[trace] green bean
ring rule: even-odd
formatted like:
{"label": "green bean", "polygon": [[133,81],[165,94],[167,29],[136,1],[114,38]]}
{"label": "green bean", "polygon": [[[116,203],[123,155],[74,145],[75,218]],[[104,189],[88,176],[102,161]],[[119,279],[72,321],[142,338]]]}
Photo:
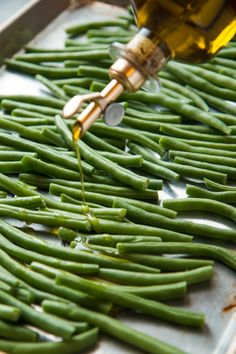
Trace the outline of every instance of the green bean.
{"label": "green bean", "polygon": [[203,72],[201,68],[193,69],[192,71],[191,67],[177,63],[169,62],[167,66],[167,70],[179,77],[183,82],[189,86],[196,88],[199,90],[203,91],[208,94],[222,98],[227,100],[231,100],[236,101],[235,87],[234,89],[225,88],[221,88],[212,84],[209,80],[202,77],[199,73]]}
{"label": "green bean", "polygon": [[98,327],[101,331],[110,335],[120,340],[146,352],[152,354],[162,353],[165,354],[184,354],[184,352],[170,345],[158,340],[153,338],[148,335],[131,328],[119,321],[113,318],[76,306],[73,304],[65,305],[63,304],[59,305],[58,303],[51,301],[43,301],[42,305],[44,310],[51,313],[74,320],[79,320],[85,321],[94,325]]}
{"label": "green bean", "polygon": [[[139,100],[143,102],[154,104],[159,104],[168,108],[186,117],[206,124],[226,134],[230,134],[230,129],[225,124],[215,117],[208,112],[203,111],[198,108],[185,103],[180,102],[176,99],[170,97],[166,95],[160,93],[156,94],[152,93],[147,93],[142,91],[138,91],[134,93],[124,93],[119,97],[124,100]],[[91,90],[94,91],[104,86],[96,83],[91,84]]]}
{"label": "green bean", "polygon": [[95,67],[93,66],[88,66],[80,65],[78,71],[78,76],[88,77],[92,77],[98,79],[103,79],[108,80],[109,78],[108,72],[107,69]]}
{"label": "green bean", "polygon": [[222,58],[213,58],[211,61],[211,63],[216,64],[218,64],[229,68],[236,69],[236,65],[235,60],[233,60]]}
{"label": "green bean", "polygon": [[37,141],[43,143],[48,143],[48,140],[44,137],[38,133],[38,131],[32,128],[23,126],[24,125],[2,118],[0,118],[0,128],[1,128],[14,131],[20,134],[20,136],[26,137],[34,141]]}
{"label": "green bean", "polygon": [[42,113],[47,115],[51,115],[60,114],[62,110],[58,109],[49,107],[40,106],[40,105],[31,104],[24,102],[17,101],[5,99],[4,98],[1,102],[1,107],[6,110],[9,111],[16,109],[16,108],[19,109],[32,110],[30,111]]}
{"label": "green bean", "polygon": [[[101,151],[97,151],[99,154],[111,160],[112,161],[117,163],[121,165],[121,166],[134,167],[138,167],[142,166],[143,162],[143,159],[141,155],[123,155],[109,152]],[[0,157],[1,159],[1,154]]]}
{"label": "green bean", "polygon": [[198,152],[208,154],[217,155],[219,154],[224,155],[228,157],[235,157],[236,153],[235,151],[236,149],[236,144],[216,143],[214,143],[196,140],[177,140],[170,137],[162,137],[160,140],[160,144],[165,145],[172,148],[178,146],[178,149],[185,151],[194,152]]}
{"label": "green bean", "polygon": [[182,138],[208,141],[213,142],[228,143],[228,144],[232,143],[236,143],[236,136],[224,136],[209,134],[204,134],[191,131],[186,131],[180,128],[172,127],[174,126],[162,124],[160,130],[162,132],[168,135],[174,136],[180,138]]}
{"label": "green bean", "polygon": [[127,44],[132,38],[132,36],[128,35],[130,36],[118,37],[113,36],[105,38],[104,37],[100,38],[98,37],[89,38],[89,43],[94,44],[92,43],[99,44],[111,44],[115,42],[117,42]]}
{"label": "green bean", "polygon": [[154,164],[156,164],[156,160],[158,159],[154,153],[154,152],[144,147],[134,143],[128,142],[127,146],[131,151],[132,153],[139,154],[146,160],[152,162]]}
{"label": "green bean", "polygon": [[225,48],[219,52],[218,55],[219,57],[228,58],[235,59],[236,57],[236,52],[235,48]]}
{"label": "green bean", "polygon": [[182,141],[187,143],[191,145],[192,146],[207,148],[214,149],[224,150],[231,151],[235,152],[236,150],[236,144],[219,143],[204,141],[195,140],[191,140],[183,139]]}
{"label": "green bean", "polygon": [[29,126],[40,125],[48,124],[48,119],[38,118],[30,118],[26,117],[25,116],[23,120],[22,118],[24,117],[19,117],[13,116],[12,115],[7,117],[6,116],[3,118],[7,118],[12,121],[23,125],[25,126]]}
{"label": "green bean", "polygon": [[14,295],[20,300],[23,302],[28,303],[26,304],[31,304],[35,302],[35,295],[29,290],[31,289],[16,288],[14,291]]}
{"label": "green bean", "polygon": [[[236,85],[235,81],[233,77],[229,78],[228,76],[213,72],[209,70],[206,70],[209,64],[205,64],[203,66],[203,67],[204,68],[200,67],[190,65],[190,67],[188,64],[188,70],[189,70],[199,76],[202,77],[208,81],[220,87],[223,87],[230,90],[235,91],[236,87]],[[214,67],[214,65],[210,65],[210,67]],[[216,68],[217,70],[217,66],[216,64]],[[206,69],[205,66],[205,65],[206,65]]]}
{"label": "green bean", "polygon": [[185,103],[191,104],[192,102],[192,100],[181,94],[180,93],[166,87],[162,87],[160,91],[161,91],[161,93],[165,95],[169,95],[172,99],[173,98],[177,99],[184,104]]}
{"label": "green bean", "polygon": [[[80,46],[82,45],[60,48],[45,48],[26,46],[25,48],[25,52],[28,53],[58,53],[75,51],[84,50],[85,47],[87,49],[85,50],[91,49],[91,45],[88,43],[83,43],[83,46]],[[96,49],[98,49],[97,47],[96,45]],[[94,45],[93,48],[94,50]],[[79,41],[78,43],[80,43]],[[104,45],[103,47],[105,47]]]}
{"label": "green bean", "polygon": [[226,173],[218,172],[215,170],[209,170],[207,166],[207,168],[202,168],[190,165],[191,166],[185,165],[181,165],[177,163],[169,162],[157,159],[156,160],[156,164],[167,168],[175,172],[181,176],[184,177],[196,178],[201,179],[204,177],[209,178],[218,182],[225,183],[226,183],[227,179],[227,177]]}
{"label": "green bean", "polygon": [[212,189],[214,191],[232,191],[232,192],[236,191],[236,187],[234,186],[223,185],[212,181],[207,179],[204,179],[204,182],[207,188]]}
{"label": "green bean", "polygon": [[[208,260],[190,259],[169,257],[157,256],[158,255],[153,256],[145,253],[145,251],[142,252],[145,254],[136,253],[128,253],[126,254],[126,258],[137,262],[141,264],[143,264],[151,266],[156,267],[162,271],[166,271],[170,272],[190,270],[192,269],[210,265],[212,265],[215,263],[212,261]],[[142,244],[146,243],[146,242],[145,238],[142,242]],[[153,242],[155,242],[154,239]]]}
{"label": "green bean", "polygon": [[0,96],[2,101],[3,100],[5,99],[7,100],[20,102],[24,103],[28,103],[34,105],[39,105],[47,107],[51,107],[55,108],[62,109],[64,104],[63,100],[57,98],[51,97],[38,96],[28,95],[2,95],[4,96]]}
{"label": "green bean", "polygon": [[166,79],[172,82],[182,84],[182,81],[176,76],[165,70],[161,70],[158,74],[158,76],[162,79]]}
{"label": "green bean", "polygon": [[221,156],[232,158],[236,158],[236,152],[223,150],[220,149],[208,148],[194,146],[190,146],[190,145],[181,141],[176,141],[178,140],[168,137],[162,137],[160,140],[160,145],[161,143],[162,147],[171,150],[185,151],[197,154],[199,153],[202,154]]}
{"label": "green bean", "polygon": [[[18,322],[21,316],[21,310],[17,307],[8,305],[0,304],[0,319],[12,322]],[[0,292],[2,291],[1,289]]]}
{"label": "green bean", "polygon": [[13,288],[9,285],[1,280],[0,281],[0,289],[6,292],[12,293],[13,292]]}
{"label": "green bean", "polygon": [[209,171],[213,171],[218,172],[223,174],[227,174],[228,178],[233,179],[235,179],[236,177],[236,168],[232,167],[218,165],[216,164],[198,161],[193,160],[186,158],[179,157],[175,157],[174,162],[181,165],[188,166],[192,166],[201,169],[205,169],[205,170],[209,169]]}
{"label": "green bean", "polygon": [[163,123],[164,122],[150,121],[138,119],[131,117],[124,116],[122,120],[122,122],[123,124],[138,130],[144,130],[154,132],[159,132],[160,130],[160,128]]}
{"label": "green bean", "polygon": [[1,221],[0,226],[0,232],[11,241],[16,243],[19,245],[28,249],[33,249],[37,248],[37,251],[43,254],[35,257],[35,259],[30,258],[30,261],[35,260],[40,257],[42,259],[41,263],[45,263],[45,261],[48,261],[47,265],[48,264],[57,266],[58,261],[54,262],[53,259],[49,260],[49,256],[57,257],[62,259],[66,259],[69,266],[68,260],[72,261],[72,263],[76,262],[77,267],[75,268],[83,270],[83,264],[85,269],[85,270],[90,268],[92,272],[98,269],[98,265],[105,267],[108,267],[122,269],[139,270],[151,272],[156,270],[149,267],[141,266],[132,262],[128,262],[127,260],[113,258],[113,257],[104,256],[100,256],[95,254],[88,254],[87,252],[70,250],[70,249],[63,247],[58,247],[56,248],[48,243],[44,243],[40,241],[32,240],[29,236],[25,237],[25,234],[13,227],[8,224],[6,224]]}
{"label": "green bean", "polygon": [[67,338],[71,336],[75,332],[75,328],[71,325],[70,325],[64,320],[57,317],[40,312],[35,310],[31,307],[27,305],[10,295],[0,290],[0,301],[5,304],[15,306],[21,310],[22,314],[22,319],[28,323],[36,326],[50,333],[54,334],[63,338]]}
{"label": "green bean", "polygon": [[72,79],[67,79],[53,80],[53,83],[60,87],[66,85],[75,85],[80,87],[89,88],[90,85],[93,80],[92,78],[70,78]]}
{"label": "green bean", "polygon": [[162,155],[163,152],[159,145],[150,139],[144,136],[138,132],[131,129],[120,127],[110,127],[105,125],[101,123],[94,123],[90,130],[92,133],[96,133],[101,134],[104,136],[120,138],[124,139],[125,138],[135,142],[139,143],[152,149],[156,152]]}
{"label": "green bean", "polygon": [[[65,49],[66,51],[68,47],[76,47],[79,49],[77,50],[82,50],[86,49],[87,50],[91,49],[91,44],[90,44],[87,42],[82,42],[78,40],[68,39],[66,39],[64,43],[65,47]],[[99,49],[108,49],[108,45],[102,44],[96,44],[98,45],[93,45],[92,48]]]}
{"label": "green bean", "polygon": [[[231,103],[220,98],[206,93],[202,91],[198,90],[194,88],[194,91],[198,94],[211,106],[218,109],[222,112],[228,113],[233,115],[234,113],[235,115],[235,106]],[[189,87],[187,86],[186,86],[187,88]],[[230,132],[230,127],[229,130]],[[217,117],[216,119],[218,119]]]}
{"label": "green bean", "polygon": [[28,62],[20,61],[13,59],[6,59],[5,62],[7,66],[7,68],[22,72],[33,75],[40,74],[48,78],[55,79],[70,78],[74,78],[77,74],[77,67],[76,69],[72,68],[62,68],[49,66],[45,66],[33,64]]}
{"label": "green bean", "polygon": [[58,234],[57,234],[60,240],[68,242],[74,241],[74,240],[78,235],[78,233],[71,229],[66,228],[62,227],[59,227],[58,230]]}
{"label": "green bean", "polygon": [[[30,329],[30,328],[22,326],[23,325],[15,325],[2,321],[0,321],[0,329],[1,337],[10,340],[22,342],[33,342],[37,341],[37,337],[38,337],[37,333]],[[1,348],[1,343],[0,346]]]}
{"label": "green bean", "polygon": [[[107,50],[90,50],[86,51],[69,52],[61,53],[32,53],[22,54],[15,57],[17,61],[21,61],[29,63],[55,62],[60,62],[66,60],[84,60],[88,59],[91,61],[95,61],[105,59],[110,59],[109,54]],[[69,69],[72,70],[74,69]]]}
{"label": "green bean", "polygon": [[0,198],[3,203],[3,199],[7,198],[7,192],[5,191],[0,190]]}
{"label": "green bean", "polygon": [[87,131],[83,136],[83,140],[90,146],[96,149],[104,151],[113,153],[127,155],[128,157],[128,154],[120,149],[114,146],[100,138],[96,136],[90,132]]}
{"label": "green bean", "polygon": [[173,181],[178,181],[180,177],[181,176],[177,173],[166,167],[144,160],[144,161],[140,169],[146,172],[150,173],[155,176],[161,177],[168,180]]}
{"label": "green bean", "polygon": [[135,34],[135,31],[127,30],[121,30],[121,29],[114,31],[116,32],[111,32],[104,29],[90,29],[86,32],[86,36],[89,38],[96,37],[103,37],[107,38],[110,33],[111,35],[115,34],[116,37],[130,36],[131,33]]}
{"label": "green bean", "polygon": [[148,298],[156,300],[165,300],[178,298],[182,297],[186,295],[186,282],[178,282],[180,283],[168,284],[161,285],[141,286],[128,286],[116,285],[112,284],[112,287],[115,288],[117,287],[117,291],[127,292],[144,298]]}
{"label": "green bean", "polygon": [[[66,148],[67,146],[63,138],[58,134],[50,129],[44,127],[41,131],[41,128],[40,126],[41,133],[40,131],[40,134],[49,140],[52,144],[60,147],[64,147]],[[56,131],[56,126],[55,129]]]}
{"label": "green bean", "polygon": [[54,123],[54,117],[52,115],[48,115],[37,112],[30,111],[30,110],[19,109],[15,108],[11,113],[11,116],[22,117],[40,118],[43,119],[47,120],[47,124],[52,123]]}
{"label": "green bean", "polygon": [[[75,289],[84,291],[90,294],[96,294],[96,298],[110,299],[114,303],[123,307],[127,307],[165,320],[182,324],[193,326],[203,326],[204,322],[204,315],[200,314],[192,313],[182,310],[147,299],[143,299],[135,295],[117,291],[117,288],[113,289],[109,286],[103,284],[97,283],[78,277],[73,276],[68,274],[62,273],[56,277],[56,283],[60,285],[71,287]],[[134,276],[136,278],[136,272]],[[147,276],[149,274],[144,274]],[[192,281],[194,281],[192,276]],[[212,274],[212,266],[211,269]],[[208,271],[210,272],[210,268]]]}
{"label": "green bean", "polygon": [[[159,108],[157,110],[156,106],[150,106],[152,105],[147,106],[146,104],[139,101],[134,101],[130,100],[128,104],[128,107],[135,110],[136,111],[140,113],[140,112],[156,114],[159,113],[166,113],[166,111],[163,111],[163,107],[162,110]],[[172,114],[171,112],[170,114]]]}
{"label": "green bean", "polygon": [[203,154],[198,153],[194,153],[183,151],[169,150],[169,157],[172,158],[176,157],[181,157],[197,161],[207,162],[209,163],[227,166],[234,167],[236,167],[236,160],[232,158],[224,157],[224,159],[221,158],[223,157],[218,156]]}
{"label": "green bean", "polygon": [[36,79],[46,86],[55,96],[61,99],[66,102],[68,100],[68,96],[66,95],[62,89],[61,89],[55,84],[43,76],[38,74],[37,76],[36,74]]}
{"label": "green bean", "polygon": [[139,118],[143,120],[154,121],[170,123],[180,123],[181,121],[181,117],[177,115],[172,114],[163,114],[158,112],[154,113],[145,112],[141,112],[138,110],[133,109],[128,107],[125,111],[126,115],[130,117]]}
{"label": "green bean", "polygon": [[70,338],[65,341],[57,342],[43,342],[33,343],[11,342],[3,340],[0,340],[0,348],[7,351],[8,353],[17,354],[39,354],[43,352],[50,354],[55,354],[59,353],[64,354],[74,354],[84,350],[92,346],[94,346],[97,340],[97,329],[95,328],[88,331]]}
{"label": "green bean", "polygon": [[194,92],[177,83],[167,79],[163,78],[160,79],[162,80],[160,80],[164,87],[166,87],[170,89],[175,90],[185,96],[191,99],[194,105],[204,111],[209,111],[209,107],[208,106],[202,98]]}
{"label": "green bean", "polygon": [[215,72],[219,74],[221,74],[227,77],[228,75],[231,78],[235,76],[235,70],[234,70],[231,68],[220,65],[213,64],[209,63],[203,63],[205,64],[201,64],[201,67],[208,70]]}
{"label": "green bean", "polygon": [[[68,128],[65,122],[61,117],[60,115],[56,115],[55,118],[55,122],[57,130],[65,142],[68,148],[72,150],[72,151],[76,151],[74,144],[74,140],[73,142],[71,131]],[[78,169],[79,171],[79,166]],[[78,164],[78,161],[77,162]]]}
{"label": "green bean", "polygon": [[5,205],[9,205],[27,208],[34,208],[43,207],[45,206],[45,202],[43,200],[40,196],[31,196],[29,197],[22,197],[4,198],[0,198],[0,204],[1,206]]}
{"label": "green bean", "polygon": [[0,266],[1,271],[0,276],[0,280],[4,283],[8,285],[13,288],[14,288],[18,287],[20,282],[19,281],[19,280],[11,276],[13,275],[9,274]]}
{"label": "green bean", "polygon": [[[200,224],[186,220],[173,220],[166,217],[145,211],[133,205],[131,205],[125,201],[119,199],[115,199],[114,203],[114,207],[122,207],[127,209],[127,218],[132,221],[142,223],[146,225],[162,227],[166,229],[175,231],[180,232],[186,232],[188,229],[188,234],[200,236],[210,238],[220,239],[234,242],[236,238],[235,230],[223,229],[218,228],[204,224]],[[107,231],[101,230],[103,232]],[[162,237],[163,241],[165,239]]]}
{"label": "green bean", "polygon": [[0,171],[3,173],[8,174],[12,174],[25,172],[29,172],[29,171],[26,167],[22,165],[21,161],[12,161],[8,162],[4,161],[5,162],[0,162]]}
{"label": "green bean", "polygon": [[43,171],[44,174],[51,177],[62,178],[68,179],[77,181],[76,180],[80,179],[80,175],[79,172],[72,171],[67,169],[51,163],[47,163],[43,161],[38,159],[25,156],[21,161],[22,164],[28,171],[41,173]]}
{"label": "green bean", "polygon": [[[180,198],[173,200],[165,200],[163,203],[164,206],[168,208],[172,209],[176,211],[205,211],[217,214],[224,216],[229,219],[236,221],[236,211],[235,207],[229,206],[224,203],[206,198],[197,195],[195,198],[191,197],[192,198]],[[187,194],[191,193],[192,195],[191,190],[187,189]],[[211,193],[215,193],[213,192],[208,192]]]}
{"label": "green bean", "polygon": [[[51,178],[44,177],[43,179],[41,175],[23,173],[19,175],[20,180],[24,182],[38,187],[44,189],[48,189],[50,183],[58,184],[63,185],[74,188],[78,188],[79,185],[80,187],[80,182],[72,181],[68,181],[63,179]],[[94,183],[101,184],[107,184],[116,186],[120,184],[112,183],[113,180],[106,177],[100,176],[85,176],[85,181],[90,181]]]}
{"label": "green bean", "polygon": [[[213,270],[212,266],[206,266],[186,271],[170,273],[154,274],[147,274],[135,272],[132,277],[132,272],[126,271],[105,269],[101,268],[99,272],[99,276],[103,279],[129,285],[155,285],[172,283],[182,281],[186,281],[188,285],[199,283],[210,279],[213,275]],[[123,252],[122,244],[118,244],[117,247],[120,252]]]}
{"label": "green bean", "polygon": [[38,193],[23,185],[18,183],[12,179],[8,177],[1,173],[0,174],[0,185],[5,189],[13,194],[15,194],[21,196],[33,196],[38,195]]}
{"label": "green bean", "polygon": [[[189,196],[195,198],[206,198],[211,199],[213,203],[215,202],[216,204],[221,203],[225,203],[234,204],[235,202],[236,190],[228,190],[230,189],[218,191],[217,192],[211,191],[206,190],[199,187],[188,185],[187,184],[187,189],[186,191]],[[231,207],[227,205],[224,204],[225,209],[224,207],[225,213],[227,209],[228,213],[225,217],[234,218],[234,211],[235,207]],[[222,210],[219,211],[218,209],[214,211],[217,213],[221,211]]]}
{"label": "green bean", "polygon": [[66,28],[66,33],[70,35],[71,36],[76,36],[81,34],[85,32],[90,29],[96,29],[106,27],[116,27],[120,28],[120,27],[129,29],[128,28],[129,26],[129,22],[119,19],[114,19],[114,20],[94,21],[87,22],[83,24],[76,24]]}
{"label": "green bean", "polygon": [[[85,61],[79,60],[65,60],[64,63],[64,67],[73,68],[77,67],[77,69],[80,65],[87,66],[85,65],[90,65],[93,63],[88,60],[83,60]],[[102,60],[97,62],[96,64],[98,68],[106,68],[108,69],[112,64],[112,62],[107,59],[108,60]],[[91,49],[88,47],[89,48],[82,47],[82,51],[85,51]],[[84,88],[88,88],[91,86],[89,85],[88,85]],[[99,49],[106,49],[106,47],[102,48],[97,48]],[[91,77],[91,80],[90,85],[93,80]],[[103,80],[99,79],[98,80],[103,82]],[[97,47],[96,45],[96,48],[93,48],[93,50],[96,49]]]}
{"label": "green bean", "polygon": [[163,188],[163,181],[159,179],[150,178],[149,181],[149,189],[160,190]]}
{"label": "green bean", "polygon": [[117,246],[122,254],[124,253],[131,254],[132,256],[132,252],[136,252],[145,253],[145,257],[148,254],[154,254],[155,256],[158,254],[176,254],[178,253],[182,255],[184,254],[197,256],[201,256],[216,260],[221,262],[235,270],[236,268],[236,257],[235,252],[230,250],[223,247],[208,244],[198,243],[193,243],[171,242],[165,242],[153,244],[148,242],[146,243],[130,243],[120,244],[120,246]]}
{"label": "green bean", "polygon": [[120,223],[113,221],[104,220],[100,219],[99,221],[101,233],[105,233],[114,234],[136,235],[157,236],[163,239],[161,240],[168,241],[173,240],[181,242],[181,241],[186,242],[190,242],[192,238],[188,235],[168,230],[150,226],[146,226],[139,224]]}
{"label": "green bean", "polygon": [[[114,247],[117,243],[122,242],[144,242],[142,241],[149,242],[154,241],[156,240],[156,236],[143,236],[133,235],[135,236],[129,235],[117,235],[105,234],[97,235],[99,234],[93,235],[88,234],[90,235],[87,238],[87,242],[93,244],[99,245],[112,246]],[[74,239],[76,241],[80,241],[78,240],[83,239],[84,235],[82,234],[78,234]],[[158,242],[158,237],[157,240]],[[159,241],[161,240],[160,238]]]}

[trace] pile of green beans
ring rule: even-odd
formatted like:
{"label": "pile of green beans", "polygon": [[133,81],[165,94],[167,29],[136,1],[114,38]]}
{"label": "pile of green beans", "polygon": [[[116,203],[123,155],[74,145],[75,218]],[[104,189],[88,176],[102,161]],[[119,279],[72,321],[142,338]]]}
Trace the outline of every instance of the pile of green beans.
{"label": "pile of green beans", "polygon": [[[182,64],[172,61],[159,74],[162,87],[160,92],[152,93],[142,90],[132,93],[125,92],[119,99],[126,110],[124,118],[119,127],[107,126],[100,118],[79,142],[85,193],[83,192],[77,158],[77,149],[72,138],[71,129],[76,117],[66,120],[61,117],[63,105],[73,95],[102,90],[109,80],[108,69],[112,62],[109,53],[109,44],[115,41],[127,43],[137,31],[130,10],[117,18],[71,25],[66,31],[68,37],[63,48],[45,48],[26,46],[26,52],[6,61],[7,68],[34,76],[44,95],[1,95],[0,142],[0,350],[15,354],[27,354],[52,353],[73,354],[96,344],[98,330],[148,353],[181,354],[183,351],[129,327],[113,317],[117,306],[181,325],[199,327],[205,324],[205,315],[165,304],[165,300],[183,298],[191,289],[191,285],[203,282],[207,285],[214,275],[214,261],[220,262],[236,271],[236,253],[229,248],[236,240],[235,228],[224,228],[189,221],[181,212],[194,211],[208,212],[210,220],[215,213],[236,223],[235,203],[236,187],[229,185],[236,176],[236,116],[234,104],[236,100],[235,46],[233,41],[207,64],[197,65]],[[172,183],[184,185],[187,198],[165,200],[165,191],[171,192]],[[42,342],[38,333],[42,330],[59,337],[61,342]],[[192,177],[205,184],[204,188],[191,184]],[[50,239],[58,238],[60,245],[44,239],[45,232]],[[19,227],[14,227],[11,220],[20,220]],[[206,244],[199,241],[198,236],[208,239]]]}

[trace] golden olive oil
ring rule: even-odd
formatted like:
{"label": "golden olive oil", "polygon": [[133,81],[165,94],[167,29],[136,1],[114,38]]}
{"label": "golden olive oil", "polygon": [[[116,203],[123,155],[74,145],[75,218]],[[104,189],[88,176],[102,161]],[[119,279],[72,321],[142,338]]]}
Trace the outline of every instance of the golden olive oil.
{"label": "golden olive oil", "polygon": [[84,180],[84,176],[81,162],[81,158],[79,146],[79,139],[81,132],[81,127],[77,124],[75,125],[74,126],[72,132],[73,141],[74,143],[74,147],[78,164],[78,168],[79,170],[81,187],[82,199],[84,206],[88,206],[86,204],[85,195]]}
{"label": "golden olive oil", "polygon": [[79,169],[81,188],[82,200],[83,206],[82,204],[84,214],[87,216],[91,224],[91,225],[96,232],[99,232],[99,223],[98,219],[94,216],[89,206],[86,201],[85,195],[84,176],[84,175],[81,162],[81,156],[79,146],[79,141],[81,134],[81,129],[80,125],[76,124],[75,124],[72,130],[72,134],[74,145],[74,147],[78,163],[78,169]]}
{"label": "golden olive oil", "polygon": [[147,28],[150,32],[149,37],[156,45],[165,43],[169,50],[172,58],[186,62],[197,63],[209,60],[212,56],[232,39],[236,32],[236,0],[138,0],[131,0],[136,18],[138,27],[142,27]]}

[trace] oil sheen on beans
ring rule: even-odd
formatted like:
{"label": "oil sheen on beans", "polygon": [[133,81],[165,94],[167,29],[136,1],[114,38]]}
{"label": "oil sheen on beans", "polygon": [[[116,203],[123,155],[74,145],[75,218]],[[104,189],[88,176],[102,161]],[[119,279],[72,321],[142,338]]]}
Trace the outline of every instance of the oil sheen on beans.
{"label": "oil sheen on beans", "polygon": [[135,14],[138,27],[142,27],[147,28],[150,32],[150,37],[157,45],[164,42],[170,52],[172,58],[186,62],[199,63],[210,59],[220,49],[232,39],[236,32],[236,0],[131,0]]}

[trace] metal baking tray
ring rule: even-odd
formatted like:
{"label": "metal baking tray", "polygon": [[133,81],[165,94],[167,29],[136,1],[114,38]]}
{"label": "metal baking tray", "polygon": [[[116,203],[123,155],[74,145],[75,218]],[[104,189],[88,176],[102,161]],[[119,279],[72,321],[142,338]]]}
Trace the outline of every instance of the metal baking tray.
{"label": "metal baking tray", "polygon": [[[203,329],[193,329],[167,323],[151,317],[126,311],[119,316],[120,320],[132,327],[178,347],[187,352],[193,354],[236,354],[236,299],[236,277],[234,272],[222,265],[216,263],[214,276],[212,281],[189,287],[188,294],[185,299],[167,302],[182,308],[206,313],[206,324]],[[9,27],[5,23],[3,33],[0,27],[0,50],[2,57],[6,57],[20,49],[26,42],[35,37],[30,44],[41,47],[62,48],[66,36],[64,30],[68,25],[89,19],[101,20],[122,14],[124,10],[120,7],[98,2],[90,2],[86,6],[80,7],[81,1],[72,1],[74,6],[64,9],[70,4],[69,0],[52,0],[48,1],[42,0],[36,1],[32,0],[26,8],[22,9],[21,13],[8,21]],[[29,76],[8,71],[3,67],[0,72],[0,94],[45,94],[38,83]],[[88,354],[118,354],[125,353],[135,354],[142,353],[105,335],[101,335],[99,342],[95,349],[90,350]],[[227,222],[223,219],[202,214],[196,213],[189,214],[185,216],[193,221],[224,227],[235,228],[235,224]],[[160,194],[160,199],[185,197],[185,182],[180,182],[173,185],[165,185],[164,189]],[[6,50],[6,40],[16,43],[19,39],[19,31],[22,27],[30,29],[34,22],[34,29],[29,37],[22,39],[19,44],[10,50]],[[117,1],[118,5],[123,5],[124,1]],[[233,308],[229,311],[224,311],[228,306]],[[235,246],[227,246],[235,250]],[[39,34],[35,36],[40,30]]]}

